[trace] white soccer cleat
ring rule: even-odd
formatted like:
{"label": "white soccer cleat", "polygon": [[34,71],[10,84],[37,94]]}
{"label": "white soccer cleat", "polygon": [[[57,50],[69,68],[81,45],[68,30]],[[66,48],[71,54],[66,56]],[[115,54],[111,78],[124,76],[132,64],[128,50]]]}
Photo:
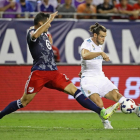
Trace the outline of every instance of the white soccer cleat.
{"label": "white soccer cleat", "polygon": [[106,129],[113,129],[113,127],[111,125],[110,121],[108,120],[103,119],[99,114],[99,116],[103,124],[105,130]]}
{"label": "white soccer cleat", "polygon": [[105,129],[113,129],[113,126],[112,128],[111,124],[109,120],[104,120],[106,121],[102,121],[104,128]]}
{"label": "white soccer cleat", "polygon": [[106,109],[102,109],[100,115],[102,118],[106,120],[111,117],[111,116],[118,108],[120,104],[121,103],[115,103],[114,105]]}
{"label": "white soccer cleat", "polygon": [[137,105],[136,110],[135,112],[138,117],[140,117],[140,106],[138,106]]}

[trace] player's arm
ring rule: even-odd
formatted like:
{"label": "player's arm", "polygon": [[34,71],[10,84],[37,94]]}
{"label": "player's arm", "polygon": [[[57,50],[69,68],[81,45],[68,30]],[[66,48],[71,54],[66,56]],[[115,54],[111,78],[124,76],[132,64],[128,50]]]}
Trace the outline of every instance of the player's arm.
{"label": "player's arm", "polygon": [[57,12],[56,12],[52,14],[51,13],[49,19],[46,21],[48,22],[46,22],[35,31],[32,35],[32,39],[34,40],[38,38],[44,31],[50,27],[51,27],[50,23],[51,23],[57,14]]}
{"label": "player's arm", "polygon": [[105,61],[110,61],[109,57],[105,54],[107,53],[101,52],[90,52],[90,51],[86,49],[82,49],[82,50],[81,54],[83,59],[86,60],[90,60],[99,56],[100,54],[102,56]]}

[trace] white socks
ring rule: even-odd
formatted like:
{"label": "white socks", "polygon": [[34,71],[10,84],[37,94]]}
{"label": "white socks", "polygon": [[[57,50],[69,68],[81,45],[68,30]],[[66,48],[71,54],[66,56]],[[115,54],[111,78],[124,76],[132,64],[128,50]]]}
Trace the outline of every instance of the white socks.
{"label": "white socks", "polygon": [[125,98],[123,95],[119,100],[118,102],[121,104],[124,100]]}

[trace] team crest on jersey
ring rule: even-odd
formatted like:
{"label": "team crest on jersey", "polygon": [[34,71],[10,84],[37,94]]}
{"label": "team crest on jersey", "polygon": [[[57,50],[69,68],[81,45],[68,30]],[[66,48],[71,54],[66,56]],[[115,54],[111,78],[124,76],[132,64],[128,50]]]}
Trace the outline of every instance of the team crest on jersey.
{"label": "team crest on jersey", "polygon": [[102,52],[103,50],[103,48],[101,47]]}
{"label": "team crest on jersey", "polygon": [[95,48],[93,44],[92,45],[94,51],[95,49]]}
{"label": "team crest on jersey", "polygon": [[28,92],[32,93],[34,91],[34,87],[29,87],[28,90]]}
{"label": "team crest on jersey", "polygon": [[91,94],[91,91],[88,90],[88,94]]}

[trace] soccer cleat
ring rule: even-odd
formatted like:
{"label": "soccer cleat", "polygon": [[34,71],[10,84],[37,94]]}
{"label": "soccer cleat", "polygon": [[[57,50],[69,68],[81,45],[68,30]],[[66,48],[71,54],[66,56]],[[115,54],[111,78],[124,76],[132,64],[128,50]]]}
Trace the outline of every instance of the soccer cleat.
{"label": "soccer cleat", "polygon": [[135,112],[138,117],[140,117],[140,106],[138,106],[137,105],[136,110]]}
{"label": "soccer cleat", "polygon": [[102,121],[103,125],[105,129],[113,129],[113,126],[112,128],[111,124],[109,120],[104,120],[106,121]]}
{"label": "soccer cleat", "polygon": [[114,105],[106,109],[102,109],[100,113],[100,116],[104,119],[106,120],[111,117],[111,116],[118,108],[120,104],[119,103],[115,103]]}
{"label": "soccer cleat", "polygon": [[99,114],[99,116],[103,124],[105,130],[106,129],[113,129],[113,127],[111,125],[110,121],[108,120],[103,119]]}

